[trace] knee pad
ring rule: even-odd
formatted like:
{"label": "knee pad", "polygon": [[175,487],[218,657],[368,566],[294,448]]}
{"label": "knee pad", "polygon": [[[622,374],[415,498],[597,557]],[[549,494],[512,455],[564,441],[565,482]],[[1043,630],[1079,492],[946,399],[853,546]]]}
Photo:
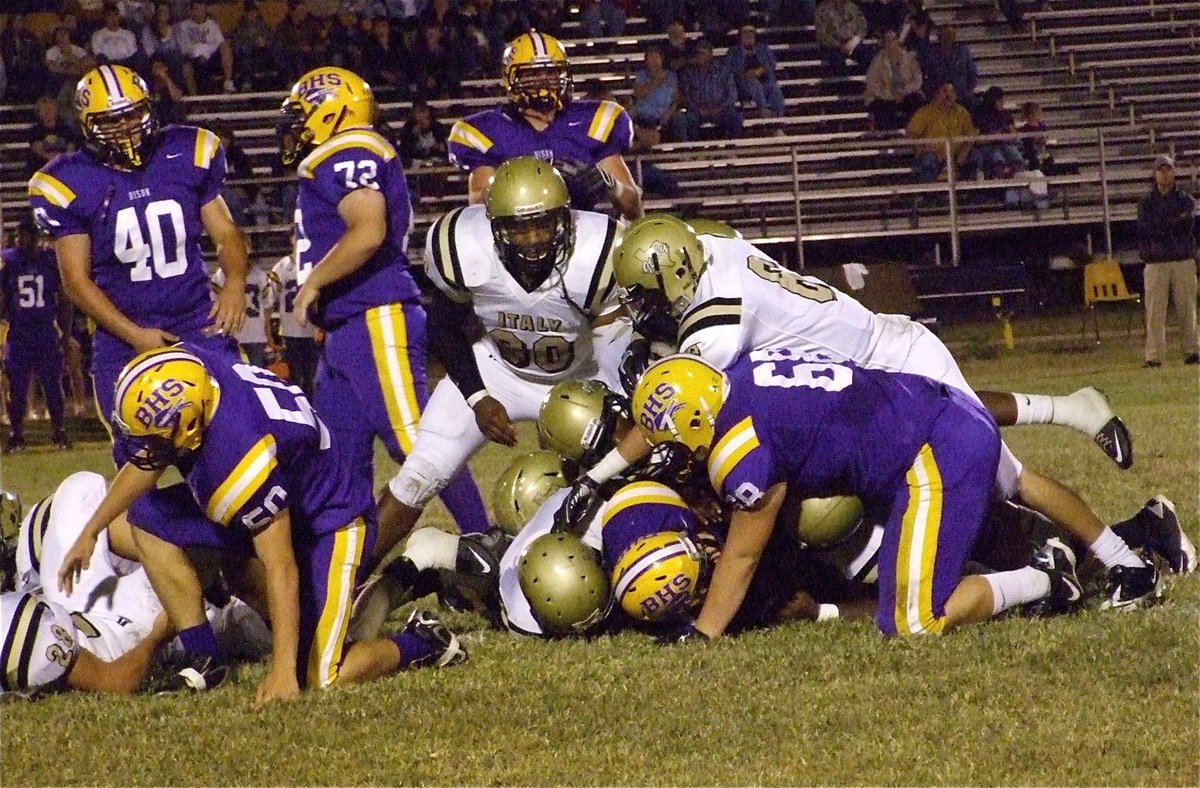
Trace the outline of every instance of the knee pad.
{"label": "knee pad", "polygon": [[422,510],[449,482],[448,476],[430,463],[416,456],[409,456],[388,484],[388,489],[399,502],[414,509]]}

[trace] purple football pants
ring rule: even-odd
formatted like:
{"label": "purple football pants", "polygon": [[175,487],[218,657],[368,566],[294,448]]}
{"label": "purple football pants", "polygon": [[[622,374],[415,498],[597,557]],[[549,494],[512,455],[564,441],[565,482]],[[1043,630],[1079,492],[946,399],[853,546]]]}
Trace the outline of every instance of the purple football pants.
{"label": "purple football pants", "polygon": [[64,426],[64,399],[62,379],[64,369],[63,355],[56,336],[49,337],[44,340],[31,342],[24,339],[10,336],[5,357],[5,373],[9,382],[9,401],[7,406],[12,434],[23,438],[25,417],[28,409],[28,397],[30,385],[35,375],[40,382],[54,429],[61,430]]}

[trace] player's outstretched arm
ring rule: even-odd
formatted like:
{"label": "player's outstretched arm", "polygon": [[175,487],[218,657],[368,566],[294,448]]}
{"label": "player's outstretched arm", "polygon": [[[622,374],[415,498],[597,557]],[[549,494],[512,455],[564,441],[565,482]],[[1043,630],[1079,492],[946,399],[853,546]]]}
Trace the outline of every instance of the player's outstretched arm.
{"label": "player's outstretched arm", "polygon": [[643,209],[641,197],[641,189],[635,181],[624,159],[618,154],[613,154],[599,161],[596,166],[604,175],[609,184],[613,202],[620,212],[622,217],[628,221],[633,221],[643,216]]}
{"label": "player's outstretched arm", "polygon": [[346,226],[346,231],[323,258],[312,268],[296,296],[294,310],[302,325],[307,324],[307,310],[319,297],[322,288],[351,274],[365,264],[384,242],[387,230],[387,200],[377,189],[359,188],[345,195],[338,203],[338,213]]}
{"label": "player's outstretched arm", "polygon": [[95,283],[91,277],[91,239],[85,234],[74,234],[61,237],[55,241],[55,248],[64,289],[72,302],[95,321],[98,326],[131,346],[139,353],[152,348],[164,346],[179,341],[179,337],[160,329],[141,327],[121,312]]}
{"label": "player's outstretched arm", "polygon": [[787,487],[783,482],[769,488],[757,509],[735,511],[730,524],[728,537],[720,559],[716,566],[702,610],[695,623],[696,629],[711,638],[722,635],[741,605],[763,552],[774,527],[775,520],[782,505]]}
{"label": "player's outstretched arm", "polygon": [[253,537],[255,550],[265,567],[268,605],[271,620],[272,650],[270,670],[258,687],[255,703],[256,708],[273,701],[294,699],[300,692],[296,671],[299,645],[299,575],[291,539],[290,513],[285,509]]}
{"label": "player's outstretched arm", "polygon": [[80,649],[75,663],[67,677],[68,686],[78,691],[129,694],[136,692],[144,681],[157,648],[170,636],[171,630],[166,614],[160,613],[148,637],[118,658],[110,662],[105,662],[84,649]]}
{"label": "player's outstretched arm", "polygon": [[470,205],[483,204],[486,198],[487,192],[496,168],[490,166],[482,165],[470,171],[468,182],[468,199]]}
{"label": "player's outstretched arm", "polygon": [[223,198],[219,194],[201,208],[201,220],[205,230],[216,247],[219,265],[224,277],[224,285],[215,300],[210,315],[214,322],[215,330],[226,335],[232,335],[240,329],[245,318],[245,285],[249,267],[247,242],[243,233],[237,226]]}

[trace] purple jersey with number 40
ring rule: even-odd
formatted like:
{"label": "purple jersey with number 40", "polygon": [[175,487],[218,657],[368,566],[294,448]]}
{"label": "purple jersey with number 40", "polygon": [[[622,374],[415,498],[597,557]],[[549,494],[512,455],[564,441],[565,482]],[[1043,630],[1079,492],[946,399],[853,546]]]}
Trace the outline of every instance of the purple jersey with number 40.
{"label": "purple jersey with number 40", "polygon": [[331,329],[371,308],[418,298],[420,293],[408,268],[407,243],[412,227],[411,203],[401,160],[392,146],[380,135],[368,129],[353,129],[335,135],[312,151],[299,165],[299,189],[296,212],[298,265],[297,282],[302,285],[309,273],[344,235],[347,227],[338,210],[343,197],[361,188],[380,191],[386,202],[386,225],[383,243],[362,266],[349,275],[323,288],[319,300],[310,310],[310,318],[321,328]]}
{"label": "purple jersey with number 40", "polygon": [[[74,235],[88,235],[91,242],[91,277],[116,308],[140,326],[163,329],[180,336],[192,336],[208,323],[212,297],[199,241],[203,230],[200,209],[218,196],[226,173],[225,154],[215,133],[191,126],[167,126],[159,132],[146,164],[138,170],[124,171],[99,164],[87,151],[61,155],[29,180],[29,198],[37,221],[55,240]],[[95,343],[96,364],[121,363],[132,350],[117,338],[98,328]]]}

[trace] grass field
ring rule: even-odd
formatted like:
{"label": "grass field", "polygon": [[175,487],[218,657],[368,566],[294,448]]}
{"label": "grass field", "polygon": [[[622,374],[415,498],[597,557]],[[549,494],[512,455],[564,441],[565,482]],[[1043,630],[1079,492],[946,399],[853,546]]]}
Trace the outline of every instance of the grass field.
{"label": "grass field", "polygon": [[[457,616],[473,659],[460,668],[399,675],[375,684],[307,694],[296,703],[255,713],[250,704],[263,666],[246,667],[236,683],[200,697],[132,698],[61,696],[3,706],[2,780],[5,785],[94,784],[849,784],[1197,785],[1200,775],[1200,575],[1173,581],[1164,605],[1128,615],[1089,610],[1057,621],[1001,620],[938,639],[884,641],[869,623],[796,624],[719,643],[663,649],[634,634],[583,642],[538,642],[486,630],[479,619]],[[1104,389],[1135,435],[1135,468],[1121,473],[1084,437],[1060,428],[1013,428],[1005,435],[1020,458],[1078,488],[1106,521],[1121,520],[1157,492],[1174,499],[1188,533],[1197,535],[1198,381],[1195,368],[1174,362],[1159,370],[1141,370],[1137,342],[1121,339],[1082,354],[1057,345],[1027,346],[1003,358],[964,362],[965,374],[979,388],[1065,393],[1090,382]],[[3,484],[31,503],[74,469],[108,470],[106,447],[92,446],[69,454],[31,453],[3,460]],[[485,493],[506,460],[493,446],[472,465]]]}

